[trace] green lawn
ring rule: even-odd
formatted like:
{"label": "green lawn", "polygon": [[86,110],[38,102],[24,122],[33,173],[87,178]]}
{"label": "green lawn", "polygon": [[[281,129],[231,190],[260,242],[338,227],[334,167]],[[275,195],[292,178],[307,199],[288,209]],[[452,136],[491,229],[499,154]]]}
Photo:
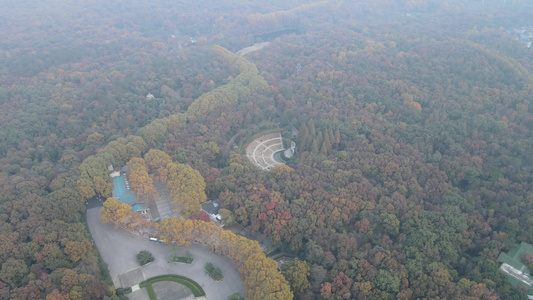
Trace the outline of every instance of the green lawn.
{"label": "green lawn", "polygon": [[139,285],[141,288],[146,287],[148,290],[149,295],[151,300],[157,300],[155,293],[152,286],[152,283],[162,281],[172,281],[180,283],[184,285],[190,289],[195,297],[205,296],[205,292],[200,285],[191,279],[184,276],[177,275],[171,274],[161,275],[150,278],[141,282]]}

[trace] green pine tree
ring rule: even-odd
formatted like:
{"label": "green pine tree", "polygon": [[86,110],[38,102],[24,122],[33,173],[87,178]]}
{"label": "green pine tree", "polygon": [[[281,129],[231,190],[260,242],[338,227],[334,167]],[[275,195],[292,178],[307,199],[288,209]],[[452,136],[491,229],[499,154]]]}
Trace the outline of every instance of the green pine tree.
{"label": "green pine tree", "polygon": [[311,147],[311,152],[317,154],[319,153],[318,145],[317,144],[317,140],[315,139],[313,139]]}
{"label": "green pine tree", "polygon": [[306,125],[304,124],[302,124],[298,133],[298,135],[296,141],[297,145],[303,150],[305,146],[305,142],[308,136],[308,129]]}
{"label": "green pine tree", "polygon": [[316,138],[316,131],[313,119],[310,119],[308,123],[308,125],[309,135],[313,137],[314,138]]}
{"label": "green pine tree", "polygon": [[327,154],[331,149],[331,144],[329,139],[328,134],[325,134],[323,141],[321,146],[320,153],[327,155]]}
{"label": "green pine tree", "polygon": [[340,143],[340,134],[338,126],[335,130],[335,139],[334,141],[335,147],[338,147]]}
{"label": "green pine tree", "polygon": [[318,132],[318,135],[316,139],[317,145],[320,147],[322,145],[323,141],[323,136],[322,132]]}

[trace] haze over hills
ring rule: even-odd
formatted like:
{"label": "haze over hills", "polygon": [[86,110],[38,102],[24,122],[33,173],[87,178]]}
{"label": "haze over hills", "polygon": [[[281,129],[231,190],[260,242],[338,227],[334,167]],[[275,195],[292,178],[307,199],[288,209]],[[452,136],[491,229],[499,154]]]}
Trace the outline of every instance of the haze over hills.
{"label": "haze over hills", "polygon": [[[140,1],[4,1],[0,14],[0,196],[0,299],[119,299],[85,226],[85,200],[97,194],[110,198],[107,164],[120,167],[156,148],[180,165],[175,174],[195,173],[194,182],[203,180],[207,199],[218,199],[224,224],[243,226],[250,236],[261,232],[275,248],[306,263],[290,263],[282,271],[296,299],[526,299],[527,289],[514,287],[499,270],[498,256],[522,242],[532,243],[533,87],[532,17],[532,1],[290,1]],[[297,153],[269,171],[254,166],[245,150],[259,136],[279,131],[287,148],[294,140]],[[256,287],[241,273],[249,298],[259,298]],[[236,52],[262,42],[254,51]]]}

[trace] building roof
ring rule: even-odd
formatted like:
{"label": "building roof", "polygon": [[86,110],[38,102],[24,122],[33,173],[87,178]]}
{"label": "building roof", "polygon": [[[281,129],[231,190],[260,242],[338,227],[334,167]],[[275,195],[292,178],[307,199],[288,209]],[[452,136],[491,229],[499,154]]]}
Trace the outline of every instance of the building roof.
{"label": "building roof", "polygon": [[144,210],[148,209],[148,206],[144,203],[137,203],[132,206],[132,211],[135,211]]}
{"label": "building roof", "polygon": [[[511,250],[506,254],[502,252],[499,257],[499,261],[507,263],[517,269],[522,271],[524,273],[530,274],[531,272],[528,266],[522,263],[521,258],[524,254],[528,253],[528,252],[533,254],[533,245],[523,242],[521,244]],[[500,256],[502,260],[500,260]]]}
{"label": "building roof", "polygon": [[524,267],[526,267],[520,260],[516,260],[511,256],[507,254],[502,252],[499,256],[498,259],[501,263],[505,263],[509,265],[518,270],[520,270],[524,273],[528,273],[530,272],[525,272]]}
{"label": "building roof", "polygon": [[499,270],[505,275],[511,284],[515,287],[521,285],[528,289],[528,294],[531,295],[533,294],[533,285],[530,284],[533,283],[533,279],[528,275],[532,272],[526,264],[522,263],[521,258],[524,254],[529,253],[533,253],[533,246],[527,243],[523,242],[512,249],[507,253],[501,253],[498,258],[502,265]]}
{"label": "building roof", "polygon": [[214,215],[218,214],[219,209],[219,205],[218,202],[214,201],[215,202],[206,202],[202,204],[202,208],[206,213],[210,214],[214,214]]}

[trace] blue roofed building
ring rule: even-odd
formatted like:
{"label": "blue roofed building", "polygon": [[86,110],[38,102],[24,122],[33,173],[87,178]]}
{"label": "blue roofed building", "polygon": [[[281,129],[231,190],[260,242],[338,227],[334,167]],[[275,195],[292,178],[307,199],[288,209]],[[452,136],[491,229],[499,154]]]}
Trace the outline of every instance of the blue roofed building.
{"label": "blue roofed building", "polygon": [[148,219],[151,219],[150,210],[147,204],[139,201],[134,193],[130,190],[129,183],[126,176],[115,173],[112,177],[113,185],[113,189],[112,196],[117,199],[121,202],[129,205],[132,207],[132,211],[138,212]]}

